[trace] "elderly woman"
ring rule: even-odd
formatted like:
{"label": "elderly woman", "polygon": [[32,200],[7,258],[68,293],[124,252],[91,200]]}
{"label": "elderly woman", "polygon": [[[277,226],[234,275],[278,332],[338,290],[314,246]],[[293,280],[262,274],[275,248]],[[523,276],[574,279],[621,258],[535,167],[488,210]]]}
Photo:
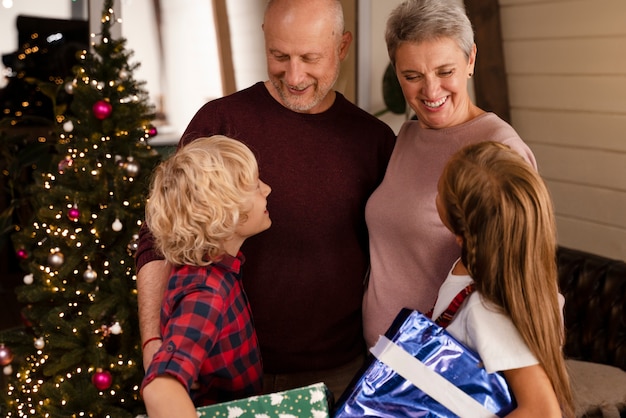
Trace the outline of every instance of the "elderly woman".
{"label": "elderly woman", "polygon": [[518,152],[536,169],[536,162],[533,154],[512,127],[495,114],[482,110],[473,103],[468,93],[468,81],[473,75],[477,51],[470,22],[462,6],[453,0],[407,0],[393,10],[387,22],[386,39],[389,56],[407,101],[417,116],[417,121],[407,121],[401,128],[384,180],[371,196],[366,207],[366,219],[370,235],[371,269],[363,304],[364,335],[368,346],[374,345],[379,335],[384,334],[402,307],[426,312],[433,307],[439,287],[447,276],[449,268],[460,255],[460,248],[453,235],[440,221],[435,204],[438,179],[449,157],[465,145],[490,140],[506,144]]}

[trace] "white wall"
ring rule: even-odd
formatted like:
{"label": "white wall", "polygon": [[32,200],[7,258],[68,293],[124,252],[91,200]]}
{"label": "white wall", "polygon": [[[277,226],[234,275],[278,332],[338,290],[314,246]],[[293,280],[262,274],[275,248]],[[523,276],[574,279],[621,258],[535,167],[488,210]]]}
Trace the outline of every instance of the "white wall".
{"label": "white wall", "polygon": [[505,56],[513,125],[537,156],[540,172],[546,180],[554,197],[560,244],[626,261],[626,2],[622,0],[581,0],[557,1],[500,0]]}
{"label": "white wall", "polygon": [[[180,135],[197,110],[206,102],[223,95],[212,2],[208,0],[161,1],[163,23],[164,57],[160,62],[156,48],[156,33],[149,22],[154,22],[151,11],[152,0],[123,0],[123,35],[142,63],[140,78],[147,80],[151,95],[158,101],[159,97],[163,98],[168,120],[167,132],[154,142],[168,143],[177,142]],[[267,78],[262,28],[261,28],[265,2],[257,0],[227,0],[226,4],[229,20],[236,88],[242,89]]]}
{"label": "white wall", "polygon": [[267,80],[267,72],[262,24],[265,7],[265,1],[253,0],[255,1],[227,0],[227,10],[229,17],[231,40],[231,46],[233,53],[233,61],[236,85],[238,90],[245,88],[259,81]]}
{"label": "white wall", "polygon": [[162,1],[163,57],[159,56],[156,27],[151,0],[122,0],[122,34],[128,41],[128,47],[135,52],[135,57],[142,64],[135,75],[138,80],[146,80],[153,101],[162,107],[167,117],[166,125],[159,127],[160,134],[154,142],[176,143],[188,123],[195,113],[205,102],[222,95],[221,77],[211,1],[203,0],[185,0],[181,2]]}

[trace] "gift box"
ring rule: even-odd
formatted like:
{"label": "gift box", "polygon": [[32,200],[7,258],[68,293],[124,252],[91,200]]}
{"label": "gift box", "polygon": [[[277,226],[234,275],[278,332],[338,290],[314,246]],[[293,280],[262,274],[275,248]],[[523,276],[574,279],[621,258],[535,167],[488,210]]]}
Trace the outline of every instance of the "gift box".
{"label": "gift box", "polygon": [[243,399],[197,408],[199,417],[208,418],[313,418],[329,418],[328,388],[322,383],[318,383],[310,386],[264,395],[251,397]]}
{"label": "gift box", "polygon": [[448,418],[452,416],[471,417],[493,417],[506,415],[515,408],[515,401],[502,374],[498,373],[489,374],[484,368],[477,354],[456,340],[442,328],[417,311],[403,309],[387,332],[371,350],[372,354],[361,371],[355,377],[337,403],[334,412],[334,418],[359,417],[437,417]]}

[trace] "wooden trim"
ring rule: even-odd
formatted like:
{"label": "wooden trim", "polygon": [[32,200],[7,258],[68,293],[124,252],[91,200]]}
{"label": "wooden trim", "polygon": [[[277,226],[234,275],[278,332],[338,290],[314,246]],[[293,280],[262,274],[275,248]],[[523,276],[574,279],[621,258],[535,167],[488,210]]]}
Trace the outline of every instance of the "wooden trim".
{"label": "wooden trim", "polygon": [[214,23],[216,30],[217,44],[222,84],[223,95],[228,95],[237,91],[235,79],[231,45],[229,23],[227,9],[226,0],[213,0]]}
{"label": "wooden trim", "polygon": [[464,0],[465,6],[469,17],[473,24],[478,52],[475,68],[474,81],[476,104],[482,109],[493,112],[506,121],[510,123],[510,112],[507,81],[503,49],[499,5],[498,0]]}

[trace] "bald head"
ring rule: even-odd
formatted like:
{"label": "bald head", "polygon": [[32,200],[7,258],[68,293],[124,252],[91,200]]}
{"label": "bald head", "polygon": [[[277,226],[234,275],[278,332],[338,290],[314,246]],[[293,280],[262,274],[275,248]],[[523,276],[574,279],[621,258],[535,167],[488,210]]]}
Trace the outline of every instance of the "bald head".
{"label": "bald head", "polygon": [[331,27],[335,36],[341,36],[345,30],[343,10],[340,0],[269,0],[265,11],[264,26],[267,21],[275,18],[278,16],[283,20],[295,20],[304,18],[310,21],[331,21]]}

